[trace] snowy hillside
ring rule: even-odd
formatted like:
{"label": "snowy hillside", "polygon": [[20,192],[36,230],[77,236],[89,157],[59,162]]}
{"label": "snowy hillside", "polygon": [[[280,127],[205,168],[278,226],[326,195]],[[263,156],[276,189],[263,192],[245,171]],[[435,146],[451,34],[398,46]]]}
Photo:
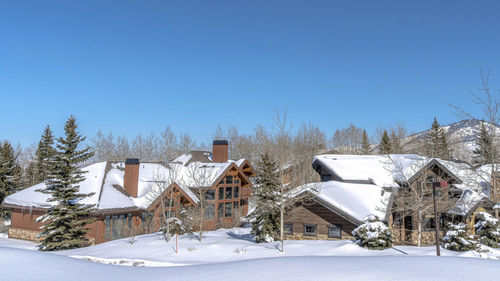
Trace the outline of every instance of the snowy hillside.
{"label": "snowy hillside", "polygon": [[[452,152],[453,157],[457,159],[468,161],[472,161],[472,151],[475,147],[475,141],[480,130],[481,125],[479,120],[464,120],[442,127],[446,133],[450,144],[454,148]],[[430,130],[426,130],[406,137],[403,142],[406,148],[411,151],[418,150],[419,145],[425,138]],[[496,127],[496,135],[500,136],[500,127]]]}

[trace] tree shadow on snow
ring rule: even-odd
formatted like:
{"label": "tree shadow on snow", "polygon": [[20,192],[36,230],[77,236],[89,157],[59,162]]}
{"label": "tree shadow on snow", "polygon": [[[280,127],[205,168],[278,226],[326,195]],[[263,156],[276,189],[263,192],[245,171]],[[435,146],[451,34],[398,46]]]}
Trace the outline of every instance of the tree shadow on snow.
{"label": "tree shadow on snow", "polygon": [[254,243],[255,241],[253,235],[248,233],[249,234],[239,234],[233,232],[233,231],[229,231],[225,233],[230,237],[236,239],[247,241]]}

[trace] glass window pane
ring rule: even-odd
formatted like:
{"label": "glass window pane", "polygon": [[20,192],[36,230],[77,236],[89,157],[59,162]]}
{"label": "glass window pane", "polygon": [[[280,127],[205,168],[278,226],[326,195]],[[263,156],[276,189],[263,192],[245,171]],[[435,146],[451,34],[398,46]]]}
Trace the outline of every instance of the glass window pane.
{"label": "glass window pane", "polygon": [[205,194],[205,199],[208,200],[214,200],[215,198],[215,190],[208,190]]}
{"label": "glass window pane", "polygon": [[233,183],[233,176],[226,176],[226,183],[229,184]]}
{"label": "glass window pane", "polygon": [[233,207],[234,209],[238,209],[239,207],[239,203],[240,202],[237,201],[233,202]]}
{"label": "glass window pane", "polygon": [[224,198],[224,187],[220,187],[218,193],[219,193],[218,196],[219,200],[225,199]]}
{"label": "glass window pane", "polygon": [[226,204],[225,202],[225,217],[231,217],[232,215],[232,204],[231,202],[227,202]]}
{"label": "glass window pane", "polygon": [[287,235],[292,235],[293,233],[293,223],[284,223],[284,234]]}
{"label": "glass window pane", "polygon": [[231,199],[232,197],[232,187],[226,187],[226,192],[225,199]]}
{"label": "glass window pane", "polygon": [[316,224],[304,224],[304,235],[309,236],[316,236]]}
{"label": "glass window pane", "polygon": [[207,204],[206,206],[205,204],[204,217],[206,219],[214,219],[215,217],[215,204]]}
{"label": "glass window pane", "polygon": [[118,215],[113,215],[112,220],[112,236],[111,238],[112,240],[120,238],[119,237],[119,233],[121,226],[120,220]]}
{"label": "glass window pane", "polygon": [[234,198],[238,198],[239,196],[239,188],[240,187],[236,186],[234,188]]}
{"label": "glass window pane", "polygon": [[105,238],[106,240],[110,240],[111,238],[111,216],[107,215],[106,217],[105,226]]}
{"label": "glass window pane", "polygon": [[331,225],[329,226],[328,227],[328,238],[341,238],[342,225]]}
{"label": "glass window pane", "polygon": [[219,218],[222,218],[224,214],[224,205],[223,203],[219,203],[218,205],[217,214]]}

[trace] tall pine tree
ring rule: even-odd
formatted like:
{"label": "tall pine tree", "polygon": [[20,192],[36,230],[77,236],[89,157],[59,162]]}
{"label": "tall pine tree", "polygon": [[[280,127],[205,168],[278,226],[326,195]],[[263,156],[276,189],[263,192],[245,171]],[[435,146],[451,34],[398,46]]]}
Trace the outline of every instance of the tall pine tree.
{"label": "tall pine tree", "polygon": [[391,147],[392,149],[391,141],[386,130],[384,130],[379,147],[380,153],[383,154],[390,154],[392,151]]}
{"label": "tall pine tree", "polygon": [[39,142],[38,147],[36,153],[36,173],[35,182],[41,182],[47,180],[49,175],[51,174],[51,167],[52,169],[51,161],[55,155],[56,151],[54,147],[54,138],[51,130],[49,126],[47,125],[44,130],[43,134]]}
{"label": "tall pine tree", "polygon": [[280,211],[278,204],[277,193],[279,192],[280,182],[278,172],[278,167],[276,161],[271,160],[269,155],[266,153],[261,156],[258,165],[255,191],[253,197],[256,203],[256,208],[249,216],[254,219],[252,226],[252,234],[254,234],[256,242],[270,242],[279,235],[280,227]]}
{"label": "tall pine tree", "polygon": [[430,130],[426,137],[425,144],[426,142],[426,156],[434,158],[449,159],[450,157],[450,151],[446,137],[446,134],[443,129],[438,123],[436,118],[434,116],[434,120]]}
{"label": "tall pine tree", "polygon": [[481,125],[479,133],[475,142],[476,147],[473,151],[474,157],[474,161],[479,164],[483,165],[492,162],[493,156],[496,155],[495,148],[493,144],[492,136],[486,127],[484,121],[481,121]]}
{"label": "tall pine tree", "polygon": [[366,130],[363,130],[362,138],[361,149],[361,153],[365,155],[370,154],[371,150],[371,145],[368,136],[366,132]]}
{"label": "tall pine tree", "polygon": [[[4,143],[0,143],[0,204],[3,202],[6,196],[18,190],[21,186],[21,181],[22,171],[21,167],[18,163],[18,153],[15,152],[13,146],[7,141],[2,142]],[[1,205],[0,206],[0,218],[4,217],[8,214]]]}
{"label": "tall pine tree", "polygon": [[77,132],[76,120],[72,115],[67,121],[65,125],[65,136],[58,139],[57,150],[54,156],[50,162],[50,172],[47,176],[46,189],[38,190],[52,196],[46,201],[55,203],[49,211],[38,220],[43,221],[50,221],[43,227],[41,235],[43,240],[39,247],[42,250],[59,250],[70,249],[84,246],[89,243],[85,235],[88,231],[87,225],[93,221],[89,214],[95,206],[85,204],[81,202],[83,199],[92,195],[79,193],[79,183],[85,179],[84,172],[78,167],[93,155],[89,148],[78,150],[78,146],[86,139]]}

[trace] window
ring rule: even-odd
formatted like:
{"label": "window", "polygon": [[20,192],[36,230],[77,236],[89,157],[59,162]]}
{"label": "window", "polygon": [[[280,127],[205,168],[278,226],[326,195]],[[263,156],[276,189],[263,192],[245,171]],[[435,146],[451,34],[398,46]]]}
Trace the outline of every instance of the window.
{"label": "window", "polygon": [[149,233],[152,231],[150,230],[153,214],[154,213],[150,213],[144,212],[141,215],[141,223],[143,228],[148,230],[146,231]]}
{"label": "window", "polygon": [[168,207],[175,206],[176,204],[175,199],[171,198],[165,198],[165,207],[170,208]]}
{"label": "window", "polygon": [[111,238],[111,216],[107,215],[106,217],[105,228],[105,238],[106,240],[110,240]]}
{"label": "window", "polygon": [[219,200],[223,200],[224,198],[224,187],[219,187],[218,194],[218,198]]}
{"label": "window", "polygon": [[317,234],[317,225],[315,224],[304,224],[304,235],[307,236],[316,236]]}
{"label": "window", "polygon": [[239,196],[239,186],[235,186],[234,189],[234,198],[238,198]]}
{"label": "window", "polygon": [[424,229],[427,230],[434,230],[435,228],[435,221],[434,217],[426,217],[424,221]]}
{"label": "window", "polygon": [[328,227],[327,225],[328,234],[328,238],[342,238],[342,225],[329,225]]}
{"label": "window", "polygon": [[205,207],[204,214],[204,218],[207,219],[214,219],[215,217],[215,204],[206,204]]}
{"label": "window", "polygon": [[321,176],[321,181],[323,182],[330,181],[331,179],[331,175],[321,175],[320,178]]}
{"label": "window", "polygon": [[226,183],[228,184],[232,184],[233,182],[233,176],[226,176]]}
{"label": "window", "polygon": [[223,203],[219,203],[218,206],[217,212],[217,216],[220,218],[222,218],[224,214],[224,205]]}
{"label": "window", "polygon": [[248,199],[242,199],[241,198],[240,203],[241,206],[249,204],[248,203]]}
{"label": "window", "polygon": [[126,224],[127,215],[123,214],[124,215],[113,215],[112,235],[111,239],[118,239],[124,237],[124,229],[125,229],[127,225]]}
{"label": "window", "polygon": [[215,198],[215,190],[208,190],[205,194],[205,199],[208,200],[214,200]]}
{"label": "window", "polygon": [[220,184],[224,184],[224,179],[223,179],[218,183]]}
{"label": "window", "polygon": [[234,179],[234,183],[237,184],[239,184],[239,179]]}
{"label": "window", "polygon": [[166,219],[171,219],[169,218],[175,217],[175,211],[173,210],[167,210],[166,212],[165,210],[165,215]]}
{"label": "window", "polygon": [[233,202],[233,209],[235,209],[235,213],[236,211],[239,207],[239,203],[240,202],[237,201]]}
{"label": "window", "polygon": [[128,227],[131,234],[132,232],[132,218],[133,218],[131,213],[129,213],[128,215],[127,213],[128,221]]}
{"label": "window", "polygon": [[291,222],[285,222],[284,225],[284,234],[287,235],[293,235],[293,223]]}
{"label": "window", "polygon": [[225,199],[231,199],[232,197],[232,187],[226,187],[225,192]]}
{"label": "window", "polygon": [[225,203],[225,217],[231,217],[232,215],[232,202],[229,202]]}

